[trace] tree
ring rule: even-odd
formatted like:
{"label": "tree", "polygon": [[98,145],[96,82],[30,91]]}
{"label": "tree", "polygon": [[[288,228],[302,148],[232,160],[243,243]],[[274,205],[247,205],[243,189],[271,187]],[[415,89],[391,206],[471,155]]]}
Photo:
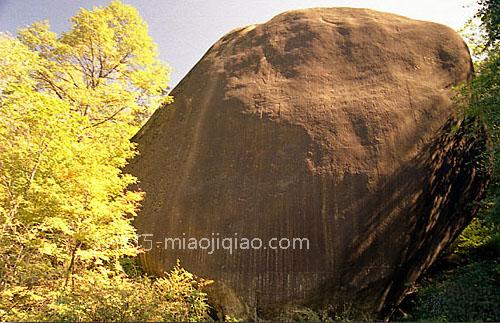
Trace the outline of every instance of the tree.
{"label": "tree", "polygon": [[485,33],[485,48],[492,48],[498,45],[498,41],[500,40],[500,3],[496,0],[478,0],[479,9],[476,15],[481,21],[481,27]]}
{"label": "tree", "polygon": [[102,8],[98,7],[91,11],[83,9],[71,19],[72,25],[71,30],[59,37],[49,30],[48,22],[36,23],[29,27],[19,31],[19,39],[42,58],[42,68],[38,70],[34,76],[38,83],[39,89],[50,92],[72,105],[74,111],[88,118],[92,126],[110,124],[139,125],[161,104],[170,102],[171,98],[165,95],[169,78],[170,68],[159,61],[156,45],[147,34],[147,25],[133,7],[124,5],[114,0],[110,5]]}
{"label": "tree", "polygon": [[485,127],[492,145],[491,153],[485,159],[488,166],[492,168],[492,177],[484,203],[485,207],[482,213],[484,222],[491,227],[492,240],[500,250],[500,234],[498,230],[500,223],[500,112],[500,98],[499,94],[500,84],[500,51],[499,46],[500,2],[493,0],[478,0],[479,8],[476,17],[480,22],[474,47],[476,56],[480,58],[475,64],[476,74],[472,80],[458,88],[457,95],[457,100],[464,116],[475,119],[480,127]]}
{"label": "tree", "polygon": [[[60,304],[76,304],[73,297],[98,291],[105,293],[104,298],[116,297],[136,289],[154,288],[152,284],[129,280],[120,266],[120,258],[137,255],[136,234],[131,222],[142,197],[141,193],[127,189],[136,179],[121,171],[136,151],[129,139],[153,110],[173,100],[166,95],[169,67],[159,61],[155,45],[147,33],[147,26],[134,8],[115,1],[108,6],[95,8],[91,11],[83,9],[72,19],[72,28],[60,36],[50,31],[48,23],[37,23],[20,31],[17,39],[0,33],[0,175],[0,320],[56,320],[65,318],[53,314],[64,312]],[[81,308],[68,318],[91,320],[97,316],[84,316]],[[204,293],[194,300],[204,302]]]}

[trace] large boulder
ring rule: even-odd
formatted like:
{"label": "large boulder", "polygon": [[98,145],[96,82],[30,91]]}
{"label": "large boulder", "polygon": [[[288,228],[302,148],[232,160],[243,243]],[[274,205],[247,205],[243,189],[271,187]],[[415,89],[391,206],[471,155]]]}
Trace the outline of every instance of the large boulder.
{"label": "large boulder", "polygon": [[[397,303],[407,289],[466,225],[475,210],[469,203],[481,195],[487,177],[476,162],[486,142],[463,135],[467,126],[456,124],[453,116],[452,87],[470,78],[473,71],[468,49],[456,32],[442,25],[364,9],[324,8],[285,12],[265,23],[232,31],[215,44],[172,92],[176,102],[158,110],[135,137],[140,152],[127,169],[139,178],[139,187],[147,194],[136,222],[138,231],[153,248],[142,259],[147,272],[160,273],[172,267],[179,258],[184,267],[198,275],[216,280],[214,294],[234,308],[265,311],[291,303],[311,306],[351,304],[363,311],[378,312]],[[187,248],[189,238],[235,238],[262,239],[263,249],[210,250]],[[267,243],[274,238],[307,238],[310,248],[271,249]],[[185,251],[165,242],[165,238],[185,238]]]}

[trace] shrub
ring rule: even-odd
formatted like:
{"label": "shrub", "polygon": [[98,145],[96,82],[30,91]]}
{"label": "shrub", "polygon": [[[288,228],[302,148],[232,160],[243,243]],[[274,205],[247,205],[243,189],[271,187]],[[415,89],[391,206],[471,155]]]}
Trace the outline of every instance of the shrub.
{"label": "shrub", "polygon": [[486,260],[488,261],[475,262],[451,272],[442,274],[433,280],[428,281],[423,283],[417,294],[416,305],[411,318],[413,320],[452,321],[500,321],[500,280],[500,264],[495,260]]}
{"label": "shrub", "polygon": [[165,277],[155,279],[147,277],[139,277],[131,278],[123,274],[110,276],[106,273],[100,272],[88,272],[86,276],[78,277],[71,288],[56,292],[55,286],[63,282],[59,281],[37,286],[30,290],[26,288],[10,289],[2,294],[2,299],[0,303],[0,321],[107,321],[111,322],[122,321],[205,321],[209,318],[208,313],[207,295],[200,290],[210,282],[196,277],[177,264]]}

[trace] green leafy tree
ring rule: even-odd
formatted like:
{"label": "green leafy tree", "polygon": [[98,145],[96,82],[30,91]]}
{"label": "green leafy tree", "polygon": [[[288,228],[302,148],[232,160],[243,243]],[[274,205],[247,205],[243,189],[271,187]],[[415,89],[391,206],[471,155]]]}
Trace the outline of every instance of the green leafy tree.
{"label": "green leafy tree", "polygon": [[493,48],[497,46],[500,39],[500,3],[496,0],[478,0],[479,9],[476,15],[481,21],[481,27],[485,34],[485,48]]}
{"label": "green leafy tree", "polygon": [[[472,47],[473,53],[479,59],[475,62],[476,74],[471,81],[458,88],[457,99],[464,117],[471,117],[477,121],[478,126],[485,127],[492,145],[492,149],[485,159],[485,164],[492,169],[492,177],[479,221],[474,222],[475,227],[485,232],[491,232],[485,236],[483,244],[491,243],[497,245],[497,249],[500,249],[500,235],[498,231],[500,224],[500,116],[500,75],[499,71],[500,65],[499,35],[500,25],[500,2],[492,0],[482,0],[478,2],[480,7],[475,17],[479,23],[472,39],[474,43]],[[462,235],[462,242],[467,243],[467,235]],[[469,229],[465,232],[474,234],[477,230]]]}

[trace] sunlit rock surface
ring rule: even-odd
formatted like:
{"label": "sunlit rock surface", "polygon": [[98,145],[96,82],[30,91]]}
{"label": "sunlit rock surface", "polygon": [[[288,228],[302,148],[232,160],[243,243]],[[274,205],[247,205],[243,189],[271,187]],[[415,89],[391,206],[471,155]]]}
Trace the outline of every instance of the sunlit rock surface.
{"label": "sunlit rock surface", "polygon": [[[127,169],[139,178],[139,186],[146,194],[144,205],[136,221],[139,234],[153,234],[153,249],[144,255],[143,264],[149,272],[160,273],[172,267],[177,259],[189,270],[203,277],[214,279],[222,303],[235,302],[252,316],[289,303],[317,306],[350,303],[365,311],[379,312],[397,303],[406,290],[468,222],[473,211],[467,204],[482,194],[485,177],[475,162],[485,143],[464,137],[461,130],[454,132],[451,87],[471,77],[472,67],[467,47],[454,31],[442,25],[364,9],[334,8],[285,12],[266,23],[232,31],[217,42],[172,92],[176,103],[157,111],[134,139],[139,145],[140,154]],[[309,238],[309,250],[234,250],[231,255],[228,250],[178,250],[166,249],[164,238],[236,238],[261,238],[265,247],[271,238]]]}

